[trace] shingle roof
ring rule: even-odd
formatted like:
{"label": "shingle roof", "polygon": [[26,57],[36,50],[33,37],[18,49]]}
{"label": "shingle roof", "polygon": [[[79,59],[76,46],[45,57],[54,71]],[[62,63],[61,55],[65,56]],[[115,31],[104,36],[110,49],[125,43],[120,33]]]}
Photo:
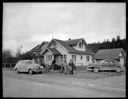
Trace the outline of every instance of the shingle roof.
{"label": "shingle roof", "polygon": [[37,51],[39,51],[40,44],[39,44],[32,49],[31,50],[32,52]]}
{"label": "shingle roof", "polygon": [[55,55],[56,55],[59,54],[57,55],[61,54],[57,49],[53,48],[47,48]]}
{"label": "shingle roof", "polygon": [[110,59],[111,58],[118,59],[120,51],[121,52],[124,54],[123,48],[118,48],[116,49],[106,49],[100,50],[95,54],[94,58],[99,59]]}
{"label": "shingle roof", "polygon": [[75,52],[76,50],[72,47],[70,46],[65,42],[61,40],[55,39],[58,43],[59,43],[69,51],[71,52]]}
{"label": "shingle roof", "polygon": [[[39,44],[32,49],[31,52],[40,52],[41,50],[41,46],[42,48],[43,44],[48,44],[49,42],[44,41],[40,44]],[[47,47],[47,46],[46,45],[46,47]]]}
{"label": "shingle roof", "polygon": [[76,39],[64,41],[65,42],[69,45],[75,45],[83,39],[84,38],[79,38],[81,39]]}
{"label": "shingle roof", "polygon": [[53,40],[55,40],[68,50],[69,52],[73,53],[86,54],[93,54],[91,55],[95,54],[89,49],[88,50],[88,46],[86,51],[78,51],[76,50],[71,46],[70,45],[77,43],[84,38],[80,38],[82,39],[77,39],[65,41],[60,40],[56,39]]}
{"label": "shingle roof", "polygon": [[43,41],[40,45],[39,49],[45,44],[49,44],[49,42],[45,41]]}

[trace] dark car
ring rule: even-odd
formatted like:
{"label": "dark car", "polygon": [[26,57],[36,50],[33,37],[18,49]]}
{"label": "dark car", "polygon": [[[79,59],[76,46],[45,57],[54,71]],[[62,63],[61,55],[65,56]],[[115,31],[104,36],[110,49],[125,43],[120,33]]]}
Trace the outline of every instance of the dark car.
{"label": "dark car", "polygon": [[89,70],[93,70],[94,72],[98,72],[102,70],[115,70],[116,72],[120,72],[124,69],[122,65],[121,67],[121,65],[117,60],[111,59],[107,59],[103,60],[98,63],[93,63],[89,64],[87,69]]}

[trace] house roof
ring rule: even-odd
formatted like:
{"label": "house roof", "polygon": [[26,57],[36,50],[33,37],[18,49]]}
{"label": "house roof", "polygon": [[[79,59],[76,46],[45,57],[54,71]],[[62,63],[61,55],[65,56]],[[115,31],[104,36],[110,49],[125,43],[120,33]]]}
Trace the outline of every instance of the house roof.
{"label": "house roof", "polygon": [[124,52],[123,48],[118,48],[116,49],[106,49],[100,50],[95,54],[94,58],[97,59],[108,59],[113,58],[111,59],[115,58],[113,59],[118,59],[120,52],[123,53],[124,56]]}
{"label": "house roof", "polygon": [[64,41],[65,42],[69,45],[75,45],[82,40],[84,39],[82,38],[78,39],[68,40]]}
{"label": "house roof", "polygon": [[55,55],[61,55],[61,54],[57,49],[53,48],[47,48]]}
{"label": "house roof", "polygon": [[[87,48],[87,50],[85,51],[78,51],[74,49],[71,45],[72,45],[76,44],[80,41],[85,39],[81,38],[80,39],[76,39],[72,40],[64,41],[56,39],[53,40],[55,40],[59,43],[70,52],[72,53],[85,54],[93,54],[91,55],[95,54],[88,48],[88,46],[86,46]],[[85,45],[87,45],[86,43],[85,41]]]}
{"label": "house roof", "polygon": [[70,52],[75,52],[76,50],[72,47],[67,44],[69,43],[65,43],[67,42],[61,40],[55,39],[55,40],[68,50]]}
{"label": "house roof", "polygon": [[41,47],[45,44],[49,44],[49,42],[45,41],[43,41],[40,45],[39,49],[41,49]]}
{"label": "house roof", "polygon": [[39,51],[40,44],[38,44],[38,45],[34,47],[34,48],[30,50],[32,52]]}
{"label": "house roof", "polygon": [[[39,44],[36,46],[31,50],[29,51],[34,52],[40,52],[41,51],[41,47],[45,44],[49,44],[49,42],[44,41],[40,44]],[[46,45],[46,47],[47,47],[47,46]]]}

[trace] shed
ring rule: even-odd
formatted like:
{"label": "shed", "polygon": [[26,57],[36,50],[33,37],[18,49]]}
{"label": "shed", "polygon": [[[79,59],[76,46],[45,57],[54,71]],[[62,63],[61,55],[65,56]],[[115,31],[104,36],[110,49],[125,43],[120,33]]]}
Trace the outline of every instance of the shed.
{"label": "shed", "polygon": [[120,65],[124,65],[125,60],[126,56],[124,51],[123,48],[118,48],[114,49],[104,49],[100,50],[95,54],[94,58],[96,61],[106,59],[115,59],[117,60],[122,64]]}

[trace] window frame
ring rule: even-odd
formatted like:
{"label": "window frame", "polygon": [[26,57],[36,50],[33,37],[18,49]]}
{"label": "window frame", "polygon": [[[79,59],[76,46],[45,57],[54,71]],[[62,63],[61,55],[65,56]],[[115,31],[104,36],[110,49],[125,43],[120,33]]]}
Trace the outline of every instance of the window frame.
{"label": "window frame", "polygon": [[72,59],[75,63],[76,61],[76,55],[73,54],[72,57]]}

